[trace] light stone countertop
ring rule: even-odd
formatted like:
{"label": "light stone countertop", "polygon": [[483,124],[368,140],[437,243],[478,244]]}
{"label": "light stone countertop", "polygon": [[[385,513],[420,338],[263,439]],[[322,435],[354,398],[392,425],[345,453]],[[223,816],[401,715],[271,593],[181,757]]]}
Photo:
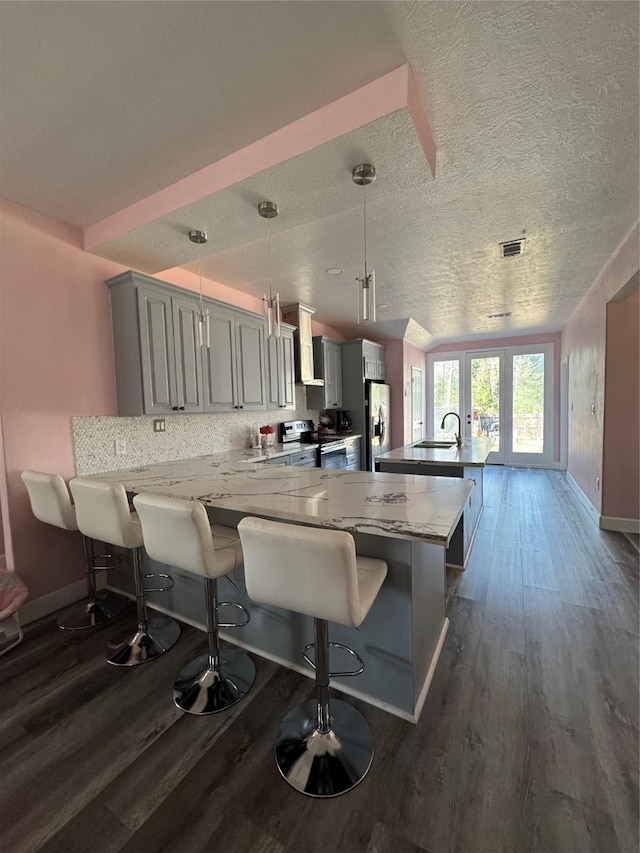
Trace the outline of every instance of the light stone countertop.
{"label": "light stone countertop", "polygon": [[473,483],[466,479],[305,468],[290,466],[266,466],[258,460],[264,451],[239,450],[193,459],[169,462],[91,475],[86,478],[122,483],[129,492],[147,491],[185,498],[196,498],[208,506],[337,529],[395,538],[419,540],[447,546],[461,516]]}
{"label": "light stone countertop", "polygon": [[[411,444],[390,451],[375,458],[376,461],[403,462],[421,465],[431,465],[461,467],[480,467],[484,466],[493,444],[492,439],[484,437],[475,437],[468,439],[464,439],[461,447],[455,446],[455,437],[452,441],[453,446],[449,448],[419,448]],[[444,440],[439,438],[426,437],[422,440]]]}

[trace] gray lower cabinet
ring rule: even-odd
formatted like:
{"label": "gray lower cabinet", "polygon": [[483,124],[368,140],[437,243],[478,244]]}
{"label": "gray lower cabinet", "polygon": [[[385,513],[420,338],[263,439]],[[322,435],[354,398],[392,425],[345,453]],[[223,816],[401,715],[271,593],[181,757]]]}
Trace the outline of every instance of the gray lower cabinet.
{"label": "gray lower cabinet", "polygon": [[295,409],[295,380],[293,327],[281,323],[281,334],[279,338],[267,338],[267,406],[268,410],[279,409]]}
{"label": "gray lower cabinet", "polygon": [[353,438],[347,438],[345,442],[347,450],[346,463],[346,470],[358,471],[361,470],[361,464],[360,437],[355,437]]}
{"label": "gray lower cabinet", "polygon": [[298,467],[308,467],[313,468],[317,467],[317,448],[310,449],[289,455],[289,464]]}

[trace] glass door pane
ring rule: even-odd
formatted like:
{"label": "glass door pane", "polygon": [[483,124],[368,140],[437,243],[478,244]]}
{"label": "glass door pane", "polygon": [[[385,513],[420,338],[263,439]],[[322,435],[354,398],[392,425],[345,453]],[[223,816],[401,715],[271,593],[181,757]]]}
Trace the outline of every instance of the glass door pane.
{"label": "glass door pane", "polygon": [[[437,436],[441,431],[442,419],[447,412],[453,411],[462,416],[460,410],[460,358],[454,358],[446,360],[438,360],[433,362],[432,388],[433,392],[432,420],[430,426],[429,435]],[[446,424],[447,432],[456,419],[451,419],[451,423]]]}
{"label": "glass door pane", "polygon": [[498,463],[504,462],[504,445],[503,436],[505,427],[504,408],[504,370],[505,358],[504,351],[493,351],[480,354],[466,353],[466,366],[468,393],[466,420],[466,436],[485,436],[492,440],[492,450],[487,462]]}
{"label": "glass door pane", "polygon": [[507,372],[510,395],[509,407],[511,424],[510,433],[508,437],[506,464],[518,464],[545,465],[551,463],[553,451],[553,344],[540,344],[509,348]]}
{"label": "glass door pane", "polygon": [[512,392],[513,396],[511,453],[543,453],[544,447],[544,353],[532,353],[513,356],[513,379]]}

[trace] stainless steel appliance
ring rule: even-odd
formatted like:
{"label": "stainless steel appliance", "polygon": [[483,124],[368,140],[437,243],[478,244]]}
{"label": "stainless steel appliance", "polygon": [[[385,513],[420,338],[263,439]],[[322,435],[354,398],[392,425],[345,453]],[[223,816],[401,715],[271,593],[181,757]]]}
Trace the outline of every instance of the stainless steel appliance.
{"label": "stainless steel appliance", "polygon": [[335,416],[336,432],[341,433],[345,433],[351,431],[353,423],[348,411],[344,410],[335,410]]}
{"label": "stainless steel appliance", "polygon": [[319,467],[324,468],[343,469],[347,469],[347,449],[344,441],[333,437],[321,437],[319,451]]}
{"label": "stainless steel appliance", "polygon": [[307,443],[315,443],[319,445],[317,456],[318,467],[340,469],[347,469],[347,448],[344,440],[334,434],[319,434],[314,431],[313,421],[309,420],[282,422],[279,426],[279,433],[280,441],[284,444],[296,442]]}
{"label": "stainless steel appliance", "polygon": [[367,470],[373,471],[375,467],[373,461],[378,456],[390,450],[390,390],[389,385],[368,381],[365,384],[365,421],[366,431],[364,448],[367,462]]}

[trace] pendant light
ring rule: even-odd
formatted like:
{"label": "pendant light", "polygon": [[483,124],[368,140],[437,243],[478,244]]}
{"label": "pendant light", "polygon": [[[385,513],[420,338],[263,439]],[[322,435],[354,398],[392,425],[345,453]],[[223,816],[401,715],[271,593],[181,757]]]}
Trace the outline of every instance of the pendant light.
{"label": "pendant light", "polygon": [[364,277],[355,279],[359,282],[358,297],[358,323],[371,323],[376,321],[375,280],[375,270],[368,271],[367,262],[367,226],[366,203],[366,186],[374,182],[376,178],[376,170],[373,165],[364,163],[355,166],[352,171],[352,178],[353,182],[363,187],[363,212],[364,234]]}
{"label": "pendant light", "polygon": [[189,240],[198,245],[198,262],[199,284],[199,307],[196,315],[197,323],[197,346],[209,348],[210,344],[209,310],[204,308],[202,289],[201,259],[200,252],[200,245],[205,244],[208,238],[206,232],[198,230],[191,230],[189,233]]}
{"label": "pendant light", "polygon": [[267,220],[267,273],[269,285],[269,296],[263,295],[263,301],[265,305],[265,314],[267,321],[267,337],[280,338],[280,302],[279,293],[272,295],[271,272],[271,263],[270,220],[278,216],[279,210],[277,204],[270,201],[263,201],[258,206],[259,215]]}

